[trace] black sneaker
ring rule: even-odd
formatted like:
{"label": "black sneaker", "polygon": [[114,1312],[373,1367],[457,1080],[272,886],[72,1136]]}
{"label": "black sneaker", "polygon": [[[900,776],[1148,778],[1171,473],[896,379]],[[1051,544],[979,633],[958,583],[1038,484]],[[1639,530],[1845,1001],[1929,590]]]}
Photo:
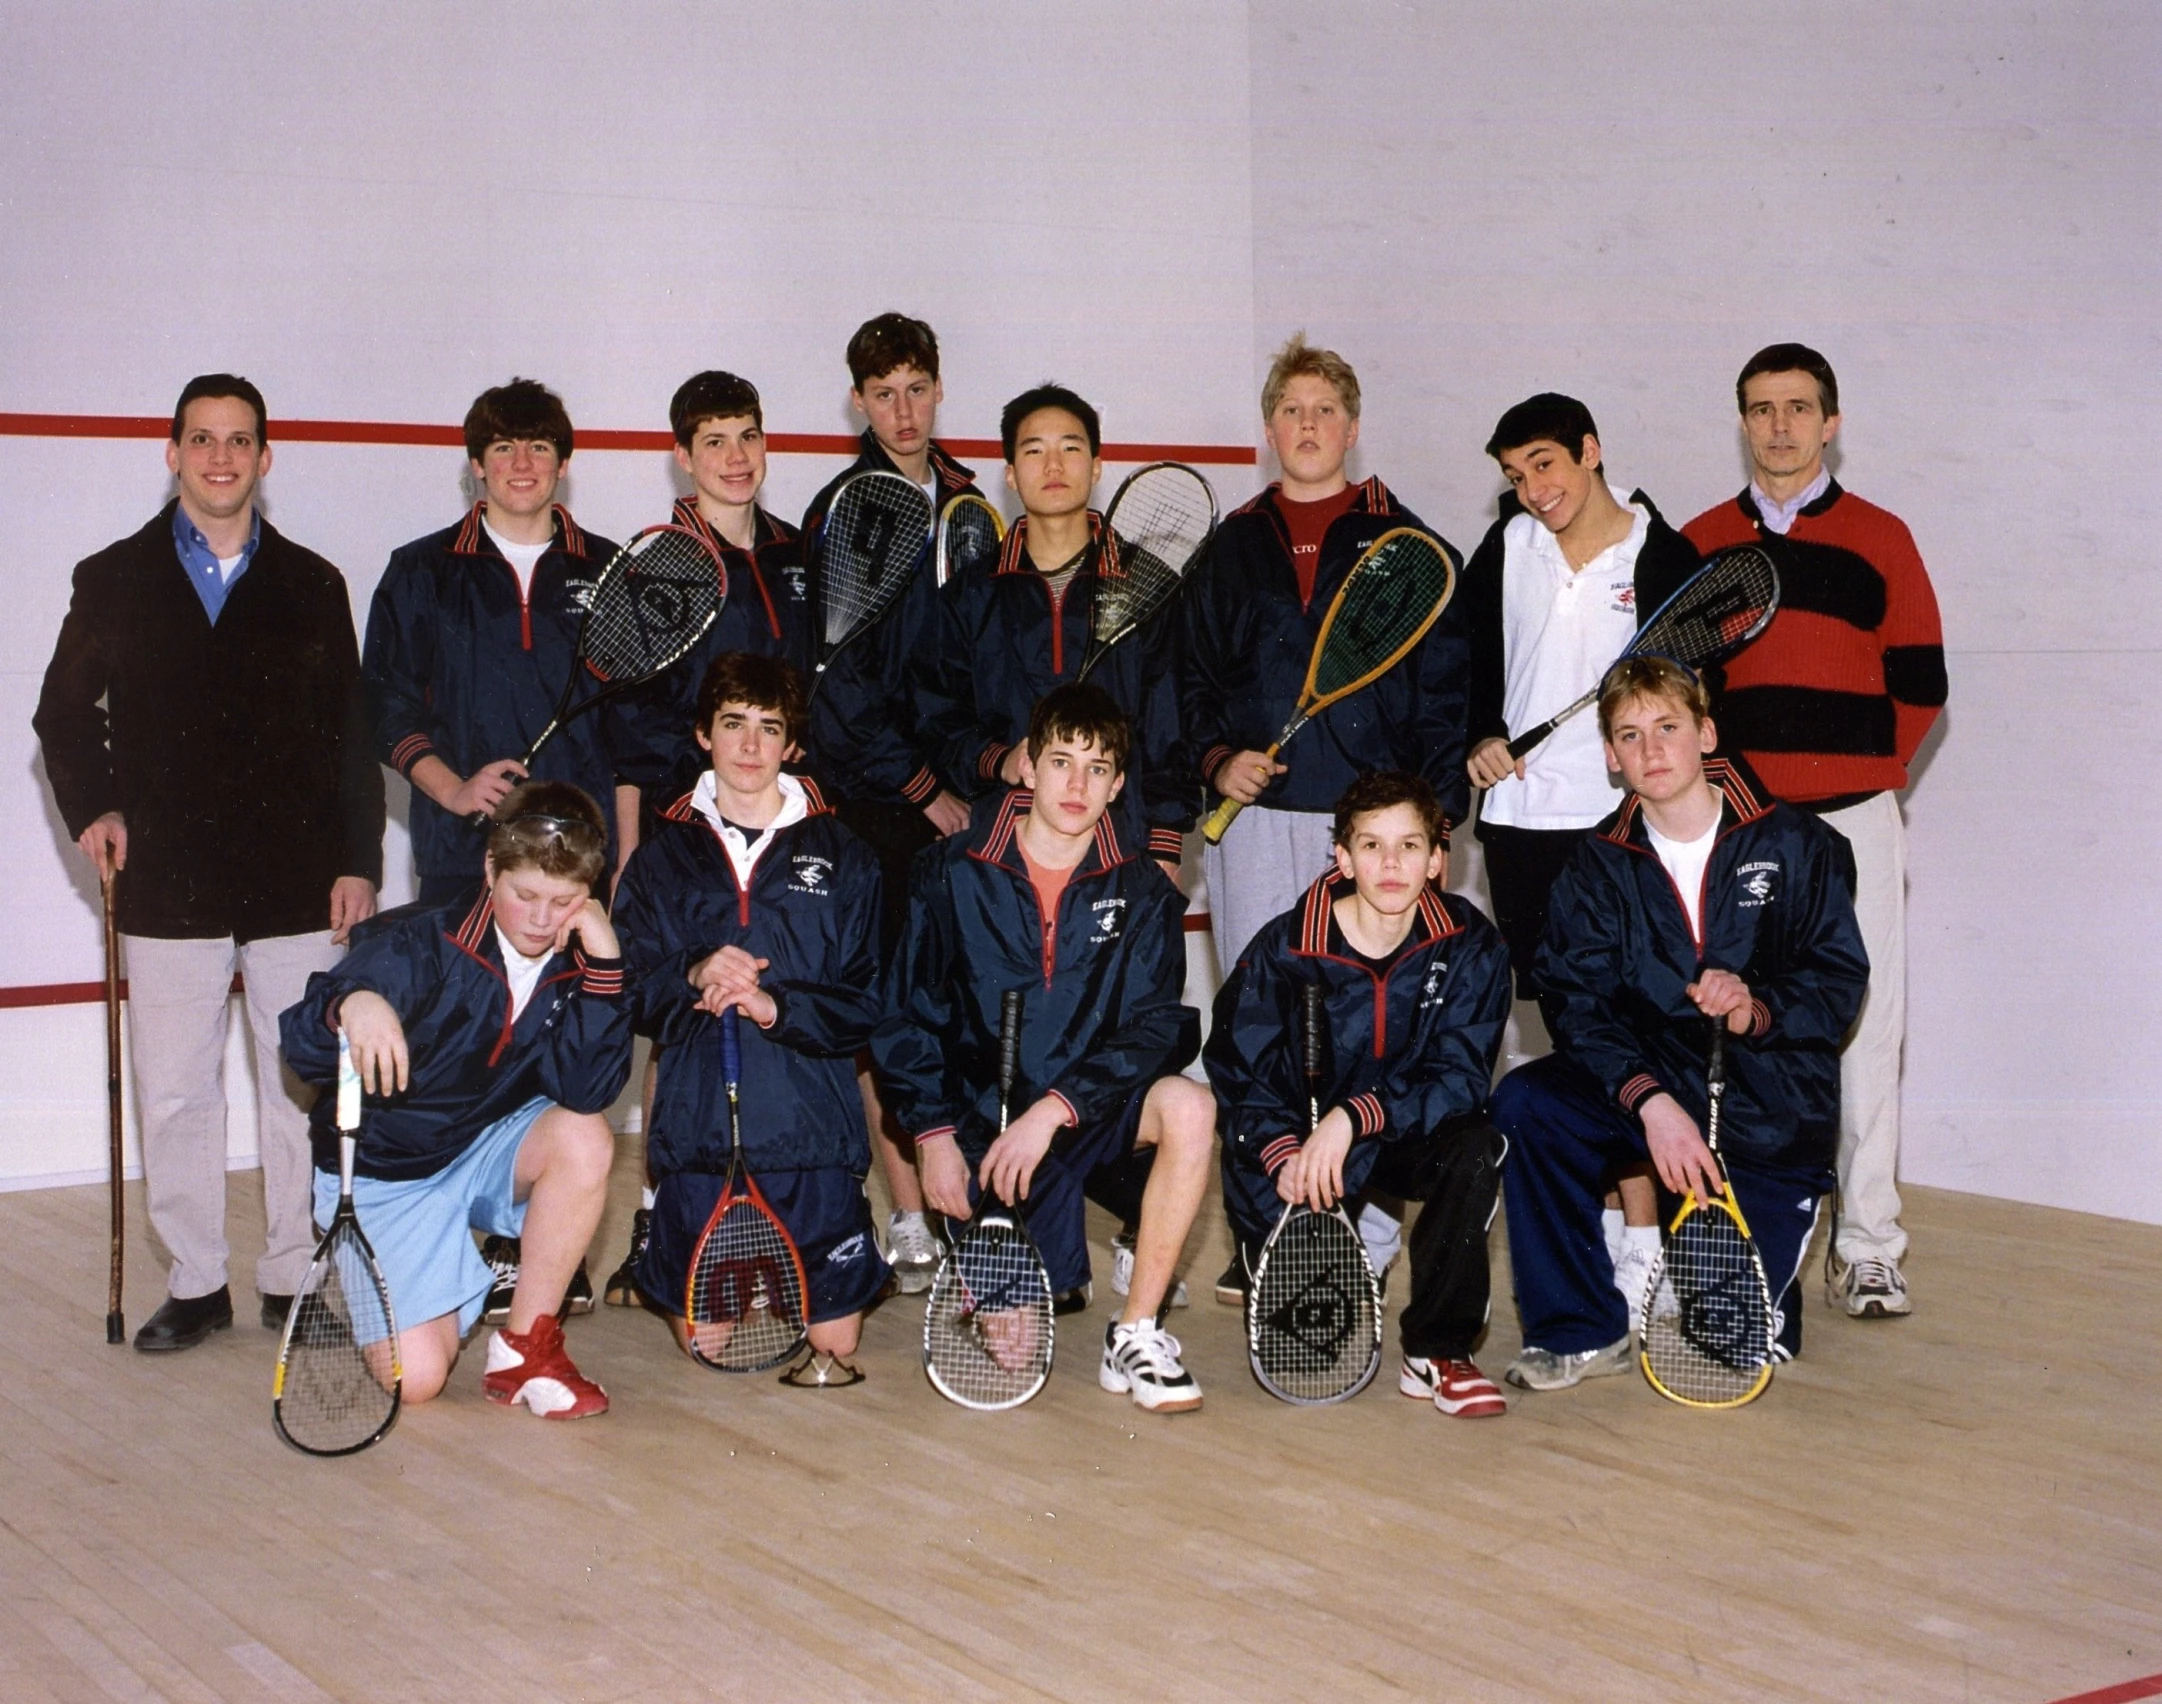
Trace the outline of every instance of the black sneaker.
{"label": "black sneaker", "polygon": [[1247,1300],[1249,1284],[1249,1271],[1242,1251],[1235,1248],[1230,1261],[1215,1283],[1215,1297],[1220,1304],[1242,1308]]}
{"label": "black sneaker", "polygon": [[494,1273],[484,1307],[483,1319],[494,1324],[507,1320],[520,1272],[521,1248],[519,1239],[490,1234],[483,1239],[480,1253]]}
{"label": "black sneaker", "polygon": [[595,1293],[585,1262],[581,1260],[567,1285],[559,1316],[566,1317],[572,1314],[589,1314],[595,1308]]}
{"label": "black sneaker", "polygon": [[608,1305],[618,1307],[638,1307],[643,1305],[644,1299],[636,1284],[635,1271],[648,1245],[651,1229],[651,1210],[641,1207],[634,1212],[629,1249],[623,1261],[606,1282],[603,1298]]}
{"label": "black sneaker", "polygon": [[1085,1282],[1077,1288],[1057,1293],[1053,1299],[1054,1315],[1062,1317],[1085,1312],[1092,1303],[1092,1284]]}

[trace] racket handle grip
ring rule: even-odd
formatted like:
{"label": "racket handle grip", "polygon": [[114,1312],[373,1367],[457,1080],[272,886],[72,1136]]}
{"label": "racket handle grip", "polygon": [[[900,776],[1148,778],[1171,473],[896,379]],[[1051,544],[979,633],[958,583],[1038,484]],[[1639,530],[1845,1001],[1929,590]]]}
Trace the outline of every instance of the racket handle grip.
{"label": "racket handle grip", "polygon": [[720,1015],[722,1058],[724,1081],[732,1087],[741,1081],[740,1013],[737,1007],[729,1006]]}
{"label": "racket handle grip", "polygon": [[335,1111],[337,1128],[344,1133],[357,1132],[361,1120],[362,1084],[359,1072],[352,1058],[349,1039],[342,1029],[338,1033],[338,1073]]}
{"label": "racket handle grip", "polygon": [[1008,989],[1001,994],[1001,1006],[998,1069],[1000,1099],[1002,1104],[1009,1100],[1018,1072],[1022,994],[1019,989]]}
{"label": "racket handle grip", "polygon": [[1244,807],[1241,801],[1225,796],[1204,821],[1202,832],[1207,843],[1211,845],[1219,844],[1230,826]]}
{"label": "racket handle grip", "polygon": [[1322,1076],[1322,1029],[1324,1018],[1324,991],[1318,983],[1306,983],[1301,990],[1302,1003],[1301,1024],[1302,1062],[1310,1097],[1314,1092]]}

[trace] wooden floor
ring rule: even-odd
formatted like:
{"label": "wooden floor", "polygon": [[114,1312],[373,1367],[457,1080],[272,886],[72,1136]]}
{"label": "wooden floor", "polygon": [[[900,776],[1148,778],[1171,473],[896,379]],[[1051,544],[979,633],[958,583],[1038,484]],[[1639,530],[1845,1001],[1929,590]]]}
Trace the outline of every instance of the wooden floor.
{"label": "wooden floor", "polygon": [[[710,1375],[680,1360],[653,1319],[609,1309],[571,1325],[573,1351],[616,1400],[606,1419],[551,1426],[485,1405],[471,1353],[446,1400],[406,1415],[384,1445],[350,1462],[308,1461],[275,1441],[267,1416],[273,1337],[249,1323],[186,1355],[154,1359],[103,1344],[103,1192],[89,1188],[0,1198],[0,1700],[438,1700],[1210,1698],[2050,1700],[2162,1670],[2162,1230],[1915,1189],[1914,1318],[1861,1326],[1810,1303],[1807,1355],[1751,1410],[1706,1416],[1663,1405],[1633,1376],[1517,1401],[1504,1421],[1455,1423],[1378,1386],[1346,1408],[1297,1412],[1267,1400],[1245,1374],[1234,1314],[1206,1293],[1225,1247],[1214,1205],[1194,1261],[1198,1305],[1173,1318],[1209,1398],[1200,1415],[1154,1420],[1096,1389],[1092,1348],[1104,1314],[1072,1325],[1046,1395],[1018,1414],[973,1416],[937,1400],[918,1371],[919,1309],[895,1300],[870,1322],[863,1387],[815,1395]],[[1497,1373],[1517,1346],[1497,1228],[1497,1319],[1481,1359]],[[237,1245],[260,1243],[255,1173],[232,1179]],[[618,1255],[634,1182],[626,1153],[599,1253]],[[159,1299],[154,1266],[136,1238],[130,1326]]]}

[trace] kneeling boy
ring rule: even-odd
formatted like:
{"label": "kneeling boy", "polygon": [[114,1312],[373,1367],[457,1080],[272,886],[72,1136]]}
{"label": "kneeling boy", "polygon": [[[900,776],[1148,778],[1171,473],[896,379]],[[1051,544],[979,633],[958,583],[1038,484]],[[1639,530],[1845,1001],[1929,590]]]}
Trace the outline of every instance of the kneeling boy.
{"label": "kneeling boy", "polygon": [[[1717,743],[1702,683],[1677,663],[1650,656],[1618,663],[1605,677],[1598,708],[1607,761],[1630,790],[1621,808],[1580,848],[1555,883],[1535,976],[1550,1005],[1557,1052],[1514,1071],[1494,1091],[1493,1119],[1511,1141],[1508,1235],[1526,1347],[1506,1376],[1524,1389],[1558,1389],[1630,1366],[1630,1320],[1600,1228],[1601,1198],[1617,1170],[1649,1158],[1663,1187],[1662,1216],[1686,1193],[1709,1193],[1727,1182],[1757,1242],[1774,1300],[1780,1358],[1799,1351],[1799,1269],[1821,1197],[1832,1185],[1840,1105],[1840,1046],[1866,991],[1867,960],[1852,908],[1854,865],[1847,841],[1812,817],[1766,798],[1739,762],[1706,758]],[[1701,1134],[1711,1021],[1728,1029],[1722,1149],[1715,1161]]]}
{"label": "kneeling boy", "polygon": [[[1092,1174],[1148,1149],[1154,1155],[1141,1202],[1132,1281],[1120,1317],[1108,1325],[1099,1383],[1156,1412],[1198,1409],[1203,1396],[1157,1317],[1206,1186],[1215,1110],[1207,1090],[1175,1073],[1192,1051],[1193,1014],[1180,1003],[1185,974],[1182,896],[1149,857],[1127,847],[1107,811],[1125,784],[1131,729],[1110,696],[1094,685],[1066,684],[1035,705],[1020,762],[1021,786],[978,804],[970,830],[923,851],[913,869],[908,922],[872,1051],[897,1115],[915,1136],[926,1201],[951,1220],[965,1221],[986,1191],[1020,1209],[1044,1257],[1055,1292],[1077,1292],[1089,1279],[1083,1189]],[[997,1072],[1002,994],[1024,991],[1013,1119],[1000,1135]]]}
{"label": "kneeling boy", "polygon": [[662,813],[653,837],[633,855],[617,896],[617,921],[628,947],[636,1028],[663,1046],[646,1155],[656,1189],[649,1235],[633,1278],[670,1315],[680,1346],[690,1349],[682,1311],[692,1256],[721,1191],[730,1160],[720,1013],[740,1010],[744,1162],[797,1246],[807,1272],[810,1350],[784,1379],[798,1385],[855,1384],[860,1321],[891,1273],[876,1246],[863,1185],[870,1153],[852,1058],[869,1037],[876,1013],[879,874],[874,854],[833,816],[813,784],[781,771],[782,754],[802,735],[806,702],[800,674],[782,659],[725,652],[711,664],[698,690],[696,737],[712,764],[688,793]]}
{"label": "kneeling boy", "polygon": [[303,999],[280,1017],[284,1057],[298,1077],[324,1088],[310,1120],[315,1159],[314,1214],[327,1225],[337,1202],[336,1041],[343,1030],[367,1094],[356,1157],[355,1207],[382,1267],[400,1329],[404,1401],[424,1401],[440,1393],[491,1288],[492,1270],[475,1249],[470,1232],[524,1238],[524,1256],[505,1325],[489,1335],[483,1394],[546,1418],[571,1419],[606,1411],[608,1398],[566,1355],[560,1321],[566,1287],[587,1249],[603,1207],[614,1144],[605,1113],[629,1077],[631,1035],[617,935],[593,892],[606,870],[607,828],[593,799],[569,783],[541,781],[515,786],[494,814],[480,888],[445,904],[400,907],[354,929],[351,951],[334,969],[311,976]]}
{"label": "kneeling boy", "polygon": [[[1225,1207],[1249,1268],[1285,1203],[1303,1202],[1318,1212],[1378,1190],[1425,1204],[1410,1235],[1411,1292],[1400,1322],[1403,1394],[1432,1401],[1443,1414],[1476,1417],[1505,1413],[1503,1396],[1470,1359],[1490,1308],[1487,1233],[1495,1208],[1504,1144],[1483,1115],[1492,1071],[1510,1006],[1509,962],[1501,937],[1474,905],[1440,889],[1448,865],[1442,808],[1429,782],[1404,771],[1377,771],[1354,782],[1336,803],[1333,828],[1335,870],[1318,879],[1297,906],[1261,926],[1219,994],[1205,1062],[1224,1112]],[[1325,1033],[1316,1102],[1327,1109],[1309,1135],[1302,1026],[1306,987],[1322,989]]]}

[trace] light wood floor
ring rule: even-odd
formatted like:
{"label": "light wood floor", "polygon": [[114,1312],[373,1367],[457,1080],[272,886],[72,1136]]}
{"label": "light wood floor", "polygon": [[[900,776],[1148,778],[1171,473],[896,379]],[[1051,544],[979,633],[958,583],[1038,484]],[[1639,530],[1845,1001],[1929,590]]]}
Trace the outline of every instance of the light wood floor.
{"label": "light wood floor", "polygon": [[[871,1321],[861,1388],[817,1395],[703,1373],[674,1354],[658,1321],[610,1309],[571,1325],[573,1353],[614,1395],[608,1418],[547,1425],[485,1405],[471,1353],[446,1400],[406,1415],[384,1446],[349,1462],[308,1461],[276,1442],[266,1416],[273,1338],[250,1322],[188,1354],[154,1359],[103,1344],[103,1191],[82,1189],[0,1198],[0,1700],[527,1700],[1211,1698],[2047,1700],[2162,1670],[2162,1230],[1915,1189],[1910,1198],[1917,1314],[1906,1322],[1854,1325],[1811,1302],[1806,1356],[1751,1410],[1707,1417],[1663,1405],[1633,1376],[1517,1401],[1504,1421],[1454,1422],[1378,1386],[1346,1408],[1300,1413],[1268,1401],[1245,1375],[1234,1315],[1206,1294],[1225,1247],[1214,1205],[1193,1263],[1198,1305],[1173,1318],[1209,1395],[1202,1414],[1155,1421],[1096,1389],[1092,1348],[1105,1311],[1071,1326],[1046,1395],[1018,1414],[973,1416],[937,1400],[917,1370],[918,1308],[896,1300]],[[1497,1320],[1481,1359],[1497,1373],[1517,1346],[1497,1228]],[[595,1273],[619,1255],[635,1178],[625,1152]],[[156,1268],[137,1234],[127,1316],[135,1326],[158,1300]],[[260,1243],[255,1174],[234,1176],[236,1246]]]}

